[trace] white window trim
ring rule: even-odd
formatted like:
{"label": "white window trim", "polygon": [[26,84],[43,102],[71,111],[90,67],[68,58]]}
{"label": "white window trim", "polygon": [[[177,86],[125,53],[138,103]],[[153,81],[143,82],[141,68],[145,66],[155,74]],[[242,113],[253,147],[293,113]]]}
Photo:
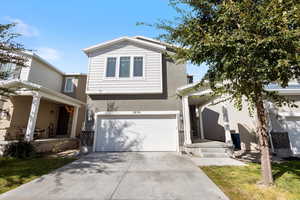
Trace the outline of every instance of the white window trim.
{"label": "white window trim", "polygon": [[[133,56],[132,57],[132,74],[133,79],[144,79],[145,77],[145,62],[146,64],[145,56],[143,55],[138,56],[140,55],[135,55]],[[143,73],[142,71],[143,75],[144,76],[135,76],[133,75],[134,73],[134,58],[136,57],[142,57],[143,59],[143,63],[142,68],[143,66]]]}
{"label": "white window trim", "polygon": [[[117,75],[118,73],[118,78],[123,80],[130,79],[131,79],[132,75],[132,68],[133,70],[132,63],[132,56],[128,55],[126,56],[119,56],[117,60],[118,60],[118,66],[117,70],[118,68],[118,72]],[[121,59],[120,58],[123,57],[128,57],[130,58],[129,67],[129,77],[120,77],[120,63]]]}
{"label": "white window trim", "polygon": [[[65,83],[64,92],[67,93],[73,93],[74,91],[74,77],[66,77],[65,79]],[[71,90],[67,90],[67,81],[70,80],[72,81],[72,89]]]}
{"label": "white window trim", "polygon": [[[107,80],[115,79],[116,79],[116,78],[118,75],[118,56],[113,55],[111,56],[107,56],[105,57],[104,68],[104,79],[109,79]],[[116,58],[116,63],[115,76],[113,77],[108,77],[106,76],[107,72],[107,64],[108,58]]]}
{"label": "white window trim", "polygon": [[[141,55],[135,54],[137,55],[109,55],[105,57],[105,68],[103,78],[105,80],[141,80],[145,79],[145,64],[146,62],[145,55]],[[119,77],[120,65],[120,58],[123,57],[130,57],[130,76],[128,77]],[[143,76],[133,76],[134,62],[134,57],[142,57],[143,59]],[[116,58],[116,69],[115,76],[113,77],[108,77],[106,76],[107,68],[107,62],[108,58],[110,58],[112,57]]]}

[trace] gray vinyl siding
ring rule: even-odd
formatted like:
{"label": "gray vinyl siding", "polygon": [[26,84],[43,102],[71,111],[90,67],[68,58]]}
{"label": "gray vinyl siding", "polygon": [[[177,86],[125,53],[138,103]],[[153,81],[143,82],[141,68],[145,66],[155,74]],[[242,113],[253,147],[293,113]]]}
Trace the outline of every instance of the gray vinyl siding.
{"label": "gray vinyl siding", "polygon": [[[89,108],[92,113],[104,111],[158,111],[181,110],[181,102],[179,98],[176,94],[176,90],[177,88],[186,84],[185,64],[175,64],[172,62],[166,60],[163,56],[163,63],[162,67],[163,75],[163,93],[159,94],[134,94],[98,95],[88,95],[88,102]],[[139,83],[133,84],[138,88]]]}
{"label": "gray vinyl siding", "polygon": [[270,109],[269,114],[270,112],[271,123],[271,127],[272,131],[277,132],[282,132],[286,131],[285,128],[286,119],[280,115],[280,112],[290,113],[291,115],[294,113],[300,113],[300,96],[287,96],[285,97],[289,98],[294,101],[294,105],[295,104],[299,107],[293,107],[293,108],[288,106],[276,107]]}
{"label": "gray vinyl siding", "polygon": [[[128,42],[122,42],[122,43],[108,47],[104,49],[89,54],[89,63],[88,76],[87,91],[89,92],[105,94],[122,94],[127,93],[131,94],[148,93],[162,93],[162,72],[161,61],[162,57],[161,53],[148,47],[143,47],[136,44],[132,44]],[[127,78],[107,79],[105,76],[106,65],[106,61],[107,57],[113,57],[116,56],[116,57],[123,56],[143,56],[145,64],[145,70],[144,79],[133,79]]]}

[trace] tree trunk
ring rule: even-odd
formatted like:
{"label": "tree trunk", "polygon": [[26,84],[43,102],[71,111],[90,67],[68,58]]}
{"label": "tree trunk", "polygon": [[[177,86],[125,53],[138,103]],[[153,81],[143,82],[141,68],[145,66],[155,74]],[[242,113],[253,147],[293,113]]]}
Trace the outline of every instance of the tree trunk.
{"label": "tree trunk", "polygon": [[267,129],[267,123],[265,110],[263,100],[260,96],[257,102],[256,101],[256,105],[258,124],[258,132],[260,145],[261,155],[261,167],[262,181],[264,185],[268,186],[272,184],[273,182],[272,172],[271,167],[271,162],[269,149],[269,145]]}

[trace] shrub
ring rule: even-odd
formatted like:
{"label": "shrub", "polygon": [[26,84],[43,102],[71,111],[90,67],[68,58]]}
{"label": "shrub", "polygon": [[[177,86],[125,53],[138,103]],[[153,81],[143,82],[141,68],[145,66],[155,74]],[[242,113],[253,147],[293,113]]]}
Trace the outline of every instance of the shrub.
{"label": "shrub", "polygon": [[32,157],[36,155],[36,151],[34,146],[29,142],[23,141],[18,141],[18,142],[7,145],[4,152],[4,156],[19,158],[27,158]]}

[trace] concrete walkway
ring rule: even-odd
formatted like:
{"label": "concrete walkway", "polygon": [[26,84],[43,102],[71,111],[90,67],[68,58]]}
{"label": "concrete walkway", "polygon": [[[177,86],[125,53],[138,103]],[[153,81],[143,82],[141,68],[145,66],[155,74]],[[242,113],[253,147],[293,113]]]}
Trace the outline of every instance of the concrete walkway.
{"label": "concrete walkway", "polygon": [[84,157],[50,174],[44,176],[21,186],[0,196],[1,200],[31,200],[35,199],[52,200],[136,200],[199,200],[203,199],[208,200],[228,200],[221,190],[189,159],[173,153],[95,153]]}
{"label": "concrete walkway", "polygon": [[230,158],[204,158],[189,156],[185,156],[189,159],[196,165],[199,166],[245,166],[247,165],[243,162]]}

